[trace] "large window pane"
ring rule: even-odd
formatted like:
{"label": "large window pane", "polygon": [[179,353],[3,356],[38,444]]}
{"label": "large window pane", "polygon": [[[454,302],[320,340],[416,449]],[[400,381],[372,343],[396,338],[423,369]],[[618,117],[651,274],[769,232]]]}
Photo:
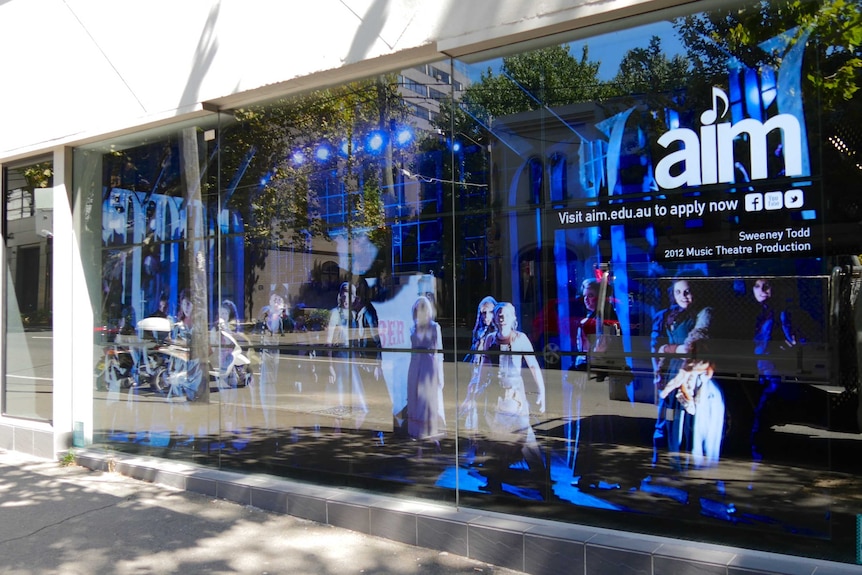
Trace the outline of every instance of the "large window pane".
{"label": "large window pane", "polygon": [[5,212],[4,235],[6,255],[6,300],[5,304],[6,334],[5,341],[6,367],[2,406],[4,415],[46,421],[52,420],[53,362],[52,288],[51,277],[52,255],[53,162],[49,158],[6,167],[4,177]]}
{"label": "large window pane", "polygon": [[[545,371],[542,383],[505,334],[485,337],[482,370],[464,396],[478,411],[477,458],[463,472],[477,480],[475,494],[462,493],[462,501],[503,510],[516,498],[543,501],[540,513],[615,527],[853,560],[854,496],[862,445],[856,422],[858,404],[855,308],[859,215],[847,190],[858,188],[861,172],[852,158],[860,143],[843,125],[862,111],[855,89],[860,78],[849,63],[856,49],[835,21],[858,24],[858,14],[838,3],[795,3],[789,12],[772,2],[664,19],[536,50],[473,60],[462,67],[470,79],[452,118],[456,130],[482,145],[466,149],[457,161],[472,182],[471,162],[489,162],[491,176],[486,207],[456,215],[460,269],[469,277],[455,283],[458,302],[479,305],[487,295],[506,303]],[[509,387],[522,390],[520,451],[506,453],[496,435],[507,430],[500,417],[512,413]],[[522,371],[515,384],[500,386],[499,378],[510,373],[513,360]],[[823,77],[845,73],[852,90],[843,90]],[[540,392],[545,387],[544,413],[530,394]],[[855,485],[846,491],[828,485]]]}
{"label": "large window pane", "polygon": [[685,7],[545,47],[427,65],[224,113],[212,125],[180,126],[76,150],[77,214],[83,225],[92,296],[102,311],[95,381],[98,440],[122,449],[150,451],[228,467],[454,501],[480,507],[631,530],[786,551],[789,536],[795,552],[853,561],[859,446],[855,300],[860,272],[855,131],[861,110],[849,43],[832,23],[850,18],[843,5],[813,2],[788,11],[739,3],[732,10],[688,15]]}
{"label": "large window pane", "polygon": [[237,257],[223,249],[219,226],[230,222],[218,212],[215,173],[218,156],[214,129],[190,124],[94,145],[75,151],[76,215],[80,220],[84,262],[88,269],[91,299],[96,310],[94,373],[94,440],[115,443],[122,449],[149,451],[171,447],[188,457],[206,459],[219,439],[219,401],[210,393],[224,384],[248,384],[237,369],[225,374],[218,359],[232,352],[231,340],[218,337],[218,285],[214,279],[223,265],[228,269],[225,276],[239,282],[229,264]]}
{"label": "large window pane", "polygon": [[[100,276],[90,289],[103,310],[96,370],[97,439],[127,450],[169,451],[184,457],[217,457],[222,465],[342,483],[372,482],[384,488],[414,489],[442,499],[455,497],[454,481],[434,490],[441,475],[454,478],[457,370],[467,367],[451,362],[454,307],[451,283],[451,226],[452,142],[426,119],[445,102],[424,100],[409,108],[404,87],[395,74],[223,114],[215,140],[206,140],[204,128],[169,129],[76,150],[76,174],[82,174],[78,212],[89,234],[89,255]],[[194,316],[192,339],[208,332],[209,355],[197,355],[204,377],[192,381],[188,345],[180,332],[187,323],[181,294],[188,284],[196,287],[192,309],[207,311],[203,317]],[[449,85],[415,69],[403,73],[445,92]],[[203,290],[193,281],[197,269],[203,270]],[[193,207],[202,214],[195,224],[191,218]]]}
{"label": "large window pane", "polygon": [[453,308],[446,248],[451,251],[451,169],[451,142],[427,119],[446,102],[416,97],[430,86],[446,94],[452,91],[447,83],[414,69],[234,112],[234,123],[222,133],[221,185],[228,205],[242,221],[244,281],[242,294],[226,295],[235,301],[258,366],[256,384],[249,398],[239,398],[241,425],[248,437],[242,448],[222,451],[222,463],[232,467],[266,466],[283,474],[345,484],[372,484],[381,489],[413,490],[432,497],[453,498],[454,488],[433,489],[443,473],[454,477],[457,373],[450,349]]}

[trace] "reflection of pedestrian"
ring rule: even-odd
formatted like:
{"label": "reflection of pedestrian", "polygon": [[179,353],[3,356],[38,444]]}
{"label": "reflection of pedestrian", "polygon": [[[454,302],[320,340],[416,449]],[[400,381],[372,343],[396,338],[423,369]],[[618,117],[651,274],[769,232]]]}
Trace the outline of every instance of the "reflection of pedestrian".
{"label": "reflection of pedestrian", "polygon": [[[232,300],[224,299],[219,306],[217,323],[212,332],[212,343],[217,344],[219,363],[219,378],[222,385],[220,406],[224,432],[234,435],[232,442],[234,447],[241,448],[247,444],[247,415],[245,397],[250,391],[251,380],[252,376],[249,365],[236,363],[238,353],[242,353],[242,341],[241,325],[236,305]],[[245,388],[240,392],[239,387]]]}
{"label": "reflection of pedestrian", "polygon": [[168,299],[166,294],[162,292],[157,303],[157,307],[149,317],[166,318],[168,317],[167,310],[168,312]]}
{"label": "reflection of pedestrian", "polygon": [[[496,330],[493,315],[497,302],[495,298],[491,296],[486,296],[478,304],[475,324],[473,328],[470,351],[474,352],[481,349],[481,345],[486,336]],[[465,357],[465,361],[471,361],[476,362],[479,358],[473,352]]]}
{"label": "reflection of pedestrian", "polygon": [[174,337],[179,340],[188,340],[192,335],[194,328],[193,304],[191,290],[185,289],[180,292],[176,325],[174,327],[175,332]]}
{"label": "reflection of pedestrian", "polygon": [[284,298],[274,290],[270,295],[269,304],[265,309],[264,328],[262,339],[263,346],[260,356],[259,398],[266,428],[272,430],[276,428],[276,404],[277,400],[276,387],[278,379],[278,371],[280,355],[280,342],[278,335],[281,329],[281,314],[285,307]]}
{"label": "reflection of pedestrian", "polygon": [[[168,396],[184,394],[190,401],[199,398],[202,392],[201,385],[209,385],[204,382],[204,369],[202,363],[203,358],[195,357],[193,353],[195,332],[193,295],[190,289],[185,289],[180,292],[179,298],[179,309],[174,337],[175,342],[184,348],[185,360],[172,360],[171,365],[172,380],[177,375],[176,385],[172,385]],[[206,327],[204,326],[202,335],[206,336]]]}
{"label": "reflection of pedestrian", "polygon": [[442,391],[444,386],[442,344],[442,334],[440,326],[434,319],[433,304],[424,296],[419,296],[413,306],[413,318],[414,324],[411,330],[411,343],[412,351],[408,372],[408,401],[407,405],[408,431],[409,436],[415,439],[429,439],[438,437],[445,422],[444,412],[442,410]]}
{"label": "reflection of pedestrian", "polygon": [[345,281],[340,287],[336,307],[330,311],[326,342],[330,349],[329,384],[327,393],[331,407],[335,410],[336,428],[340,428],[340,419],[346,411],[355,418],[355,426],[358,428],[364,420],[368,411],[362,381],[349,351],[351,330],[357,330],[356,313],[350,306],[355,296],[355,286]]}
{"label": "reflection of pedestrian", "polygon": [[[472,332],[471,353],[465,357],[465,361],[469,361],[477,365],[481,356],[475,352],[483,349],[485,338],[496,330],[494,319],[494,311],[498,302],[493,296],[486,296],[478,304],[475,324]],[[475,406],[465,415],[464,428],[468,431],[476,431],[479,425],[478,420],[478,412]],[[474,446],[471,446],[471,454],[474,450]]]}
{"label": "reflection of pedestrian", "polygon": [[755,407],[751,433],[751,445],[753,458],[759,461],[762,457],[757,444],[766,408],[771,398],[779,389],[782,374],[781,355],[787,356],[789,351],[797,345],[798,339],[794,328],[790,311],[786,309],[778,309],[774,306],[773,285],[768,279],[760,278],[755,281],[752,287],[752,293],[755,302],[754,333],[754,353],[757,358],[757,368],[762,389],[758,403]]}
{"label": "reflection of pedestrian", "polygon": [[219,320],[223,322],[228,330],[232,332],[241,332],[241,327],[239,321],[239,316],[236,304],[232,300],[226,299],[221,302],[219,309]]}
{"label": "reflection of pedestrian", "polygon": [[588,363],[588,355],[591,351],[591,341],[595,340],[598,330],[596,314],[599,297],[600,287],[600,283],[594,279],[588,279],[583,282],[581,287],[586,313],[585,317],[579,322],[576,336],[575,343],[578,353],[572,366],[571,369],[575,371],[586,371]]}
{"label": "reflection of pedestrian", "polygon": [[[658,443],[667,438],[668,448],[674,453],[679,452],[681,444],[690,438],[690,420],[685,417],[685,410],[681,409],[674,394],[661,395],[665,385],[677,375],[686,358],[694,354],[696,346],[708,339],[712,315],[712,307],[701,307],[695,304],[695,296],[687,279],[680,279],[673,282],[670,292],[672,302],[670,306],[654,315],[651,338],[651,349],[653,353],[654,381],[656,389],[658,410],[653,438],[654,442],[653,463],[657,460]],[[676,416],[669,430],[667,414],[667,409],[673,409]]]}
{"label": "reflection of pedestrian", "polygon": [[295,330],[295,323],[290,315],[286,306],[282,308],[280,316],[280,334],[291,333]]}
{"label": "reflection of pedestrian", "polygon": [[[597,313],[601,283],[594,279],[585,279],[581,285],[581,293],[586,313],[578,324],[574,340],[574,346],[578,353],[569,369],[563,388],[564,415],[572,421],[566,428],[567,449],[567,463],[581,476],[578,485],[582,488],[590,483],[585,477],[588,465],[583,464],[586,458],[585,449],[591,442],[582,437],[581,400],[581,393],[585,388],[588,377],[589,354],[593,351],[591,346],[595,343],[598,330]],[[596,417],[585,428],[591,432],[596,423]],[[600,441],[605,438],[593,438]]]}
{"label": "reflection of pedestrian", "polygon": [[377,312],[371,300],[371,292],[365,279],[360,278],[351,307],[355,312],[356,329],[351,335],[351,346],[356,350],[354,357],[358,366],[363,388],[366,393],[376,393],[378,389],[377,384],[383,379],[381,361],[381,341],[378,327],[379,321]]}
{"label": "reflection of pedestrian", "polygon": [[461,407],[461,414],[468,414],[477,407],[484,411],[484,417],[480,417],[480,433],[490,441],[488,447],[495,457],[492,466],[496,468],[489,480],[489,484],[501,481],[493,474],[504,472],[512,461],[525,460],[532,471],[544,468],[544,463],[535,434],[530,422],[530,408],[522,375],[522,367],[525,363],[532,374],[537,392],[536,404],[540,413],[545,413],[545,389],[543,376],[528,335],[517,330],[514,305],[506,302],[497,304],[494,315],[497,331],[485,338],[484,348],[468,388],[467,396]]}

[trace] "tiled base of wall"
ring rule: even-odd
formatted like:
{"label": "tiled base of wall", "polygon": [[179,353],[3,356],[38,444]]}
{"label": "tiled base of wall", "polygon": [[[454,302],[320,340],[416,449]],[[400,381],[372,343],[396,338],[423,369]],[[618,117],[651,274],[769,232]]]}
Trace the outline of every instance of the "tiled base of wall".
{"label": "tiled base of wall", "polygon": [[361,491],[311,485],[266,475],[246,475],[169,461],[93,450],[75,450],[77,464],[96,470],[111,470],[134,478],[206,495],[414,545],[448,552],[535,575],[603,575],[619,573],[634,575],[826,575],[862,574],[862,567],[664,538],[630,534],[602,529],[440,505],[412,500],[403,500]]}
{"label": "tiled base of wall", "polygon": [[0,423],[0,448],[27,454],[42,458],[53,459],[57,457],[54,447],[54,433],[50,430],[41,430],[4,423]]}

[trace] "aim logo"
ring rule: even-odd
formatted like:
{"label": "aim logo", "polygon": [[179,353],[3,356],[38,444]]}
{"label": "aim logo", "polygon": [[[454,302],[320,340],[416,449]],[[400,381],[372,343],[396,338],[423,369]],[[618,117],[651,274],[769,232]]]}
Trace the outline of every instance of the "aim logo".
{"label": "aim logo", "polygon": [[[781,152],[784,158],[784,175],[790,177],[803,175],[802,149],[803,145],[799,120],[792,114],[778,114],[763,122],[750,118],[743,119],[735,123],[725,122],[716,124],[717,120],[727,115],[729,104],[728,96],[720,88],[712,87],[713,108],[702,111],[700,132],[687,128],[668,130],[656,142],[665,149],[677,143],[679,148],[665,156],[656,166],[655,175],[658,186],[663,189],[674,189],[684,186],[694,187],[707,184],[734,183],[736,160],[734,153],[734,141],[741,136],[747,136],[750,157],[749,171],[751,180],[760,180],[768,178],[767,137],[773,130],[780,130],[782,137]],[[770,209],[769,205],[777,207],[779,202],[773,198],[770,205],[765,197],[758,200],[761,209]],[[798,197],[793,196],[790,203],[794,208],[801,199],[801,192]],[[782,198],[782,202],[787,208],[787,198]],[[720,116],[719,103],[723,104]]]}

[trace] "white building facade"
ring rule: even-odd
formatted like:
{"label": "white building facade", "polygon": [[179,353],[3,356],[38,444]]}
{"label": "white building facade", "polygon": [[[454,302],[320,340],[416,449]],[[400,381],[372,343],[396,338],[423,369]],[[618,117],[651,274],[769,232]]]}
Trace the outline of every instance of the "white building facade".
{"label": "white building facade", "polygon": [[312,4],[220,1],[133,4],[40,0],[0,4],[1,65],[15,87],[0,94],[6,115],[0,133],[5,244],[0,447],[52,458],[75,446],[178,459],[210,467],[411,496],[489,511],[853,563],[857,547],[855,499],[859,494],[860,428],[858,324],[860,135],[859,5],[835,2],[659,1],[446,2],[326,0]]}

